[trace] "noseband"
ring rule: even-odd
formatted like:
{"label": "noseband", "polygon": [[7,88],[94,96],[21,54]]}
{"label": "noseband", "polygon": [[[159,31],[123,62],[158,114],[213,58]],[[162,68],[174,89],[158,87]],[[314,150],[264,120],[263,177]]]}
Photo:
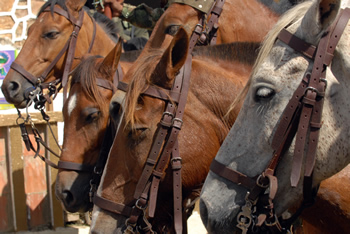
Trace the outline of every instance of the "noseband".
{"label": "noseband", "polygon": [[[326,71],[332,60],[334,51],[347,24],[350,17],[350,9],[347,8],[340,13],[338,18],[321,39],[317,47],[313,46],[293,35],[284,28],[279,34],[278,39],[305,56],[314,60],[314,65],[311,73],[306,73],[300,84],[290,100],[281,117],[272,141],[272,148],[275,150],[273,156],[268,166],[263,173],[256,177],[251,178],[235,170],[231,169],[214,159],[211,165],[210,170],[216,174],[248,189],[245,200],[245,203],[237,217],[237,226],[244,233],[257,231],[262,228],[273,233],[277,232],[282,233],[287,232],[294,221],[300,214],[304,208],[313,204],[317,193],[317,185],[315,190],[312,184],[312,176],[314,168],[319,135],[319,131],[322,125],[321,120],[325,91],[327,86]],[[304,175],[303,193],[304,199],[301,206],[291,218],[287,220],[279,220],[274,211],[273,200],[277,191],[277,177],[275,177],[275,171],[283,155],[289,148],[294,136],[296,136],[294,154],[292,165],[291,182],[291,187],[296,187],[299,181],[304,155],[304,149],[307,141],[308,145]],[[264,193],[268,190],[268,194]]]}
{"label": "noseband", "polygon": [[[53,12],[58,14],[64,17],[73,24],[74,28],[72,33],[67,41],[64,46],[55,58],[39,77],[37,77],[30,73],[19,64],[14,61],[11,65],[11,68],[22,75],[24,77],[34,86],[32,90],[27,90],[25,95],[27,99],[32,95],[34,90],[40,90],[40,99],[36,101],[39,102],[39,108],[43,107],[46,101],[51,102],[50,97],[57,94],[62,87],[64,88],[64,100],[66,99],[67,93],[67,89],[68,75],[71,69],[73,63],[77,39],[78,35],[83,23],[84,15],[84,11],[80,10],[78,19],[74,18],[69,12],[60,8],[55,5],[52,10]],[[66,52],[66,60],[64,68],[63,76],[49,83],[44,83],[48,75],[53,68]],[[93,23],[93,33],[91,41],[87,53],[89,53],[93,46],[96,34],[96,23],[94,19],[90,17]],[[41,93],[44,88],[49,88],[49,95],[44,95]],[[51,10],[50,5],[42,12],[50,12]],[[60,84],[62,85],[57,88],[56,86]]]}

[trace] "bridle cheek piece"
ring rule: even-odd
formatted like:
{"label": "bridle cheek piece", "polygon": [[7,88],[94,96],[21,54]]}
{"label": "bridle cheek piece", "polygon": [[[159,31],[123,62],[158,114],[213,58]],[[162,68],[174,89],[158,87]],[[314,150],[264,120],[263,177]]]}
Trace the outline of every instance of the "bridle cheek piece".
{"label": "bridle cheek piece", "polygon": [[[326,86],[327,88],[326,69],[330,64],[333,58],[334,51],[346,26],[350,16],[350,9],[348,8],[341,11],[333,25],[331,25],[327,32],[321,39],[317,47],[313,46],[297,37],[284,29],[278,34],[278,39],[306,57],[315,61],[311,73],[306,72],[303,79],[291,98],[282,115],[279,123],[274,134],[271,146],[274,151],[273,156],[264,172],[257,177],[251,178],[239,172],[228,167],[214,159],[209,170],[226,179],[247,189],[248,191],[245,198],[245,203],[242,207],[237,217],[237,226],[244,233],[250,231],[254,232],[260,229],[275,233],[284,233],[289,232],[292,224],[301,213],[303,209],[313,204],[317,193],[318,186],[313,186],[312,181],[312,176],[314,168],[319,135],[319,131],[322,125],[321,118]],[[303,203],[291,218],[284,220],[277,218],[273,207],[273,203],[277,190],[278,182],[275,176],[275,171],[283,155],[289,148],[294,136],[296,136],[295,146],[290,179],[292,187],[297,187],[300,178],[302,165],[304,158],[304,150],[307,141],[308,147],[306,155],[305,164],[303,188]]]}

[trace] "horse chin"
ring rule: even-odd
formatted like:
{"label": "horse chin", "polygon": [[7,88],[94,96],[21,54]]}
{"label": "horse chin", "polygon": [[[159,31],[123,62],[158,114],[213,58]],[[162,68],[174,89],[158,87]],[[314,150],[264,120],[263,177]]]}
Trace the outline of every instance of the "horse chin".
{"label": "horse chin", "polygon": [[91,227],[90,229],[92,234],[97,234],[112,233],[123,234],[126,227],[125,224],[126,218],[122,216],[103,210],[96,206],[94,206],[92,217]]}
{"label": "horse chin", "polygon": [[18,103],[13,103],[16,108],[18,109],[22,109],[26,108],[27,104],[28,104],[28,100],[23,100],[22,102]]}
{"label": "horse chin", "polygon": [[200,213],[202,221],[209,233],[233,233],[232,230],[236,229],[237,221],[237,216],[245,202],[245,198],[246,190],[232,183],[227,183],[220,178],[214,173],[210,172],[207,177],[204,185],[202,191],[200,198]]}

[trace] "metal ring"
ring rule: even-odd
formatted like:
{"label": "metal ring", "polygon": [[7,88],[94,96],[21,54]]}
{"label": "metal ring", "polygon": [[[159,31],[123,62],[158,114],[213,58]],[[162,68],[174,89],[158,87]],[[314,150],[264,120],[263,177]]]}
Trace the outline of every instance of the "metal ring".
{"label": "metal ring", "polygon": [[261,183],[260,184],[260,180],[262,177],[267,178],[264,176],[262,175],[264,174],[260,174],[256,181],[256,183],[259,187],[264,188],[268,188],[269,186],[269,184],[265,185]]}
{"label": "metal ring", "polygon": [[145,210],[147,206],[147,204],[143,207],[138,204],[138,203],[140,200],[141,199],[137,199],[137,201],[135,203],[135,207],[141,210]]}

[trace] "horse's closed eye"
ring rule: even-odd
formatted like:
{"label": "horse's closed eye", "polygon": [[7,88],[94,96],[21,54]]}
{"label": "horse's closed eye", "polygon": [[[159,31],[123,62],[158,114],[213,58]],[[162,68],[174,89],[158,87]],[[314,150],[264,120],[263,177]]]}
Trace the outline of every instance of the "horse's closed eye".
{"label": "horse's closed eye", "polygon": [[100,114],[100,111],[99,111],[92,113],[87,116],[85,120],[86,123],[91,123],[95,121],[99,118]]}
{"label": "horse's closed eye", "polygon": [[275,94],[275,91],[272,89],[268,87],[259,87],[256,91],[255,96],[255,100],[258,101],[267,101],[271,99]]}
{"label": "horse's closed eye", "polygon": [[83,109],[81,113],[81,118],[84,120],[85,124],[89,124],[96,121],[100,118],[101,114],[101,111],[99,109],[90,107],[86,107],[88,108]]}
{"label": "horse's closed eye", "polygon": [[56,39],[58,37],[59,33],[58,31],[50,31],[45,33],[41,36],[44,38],[49,39]]}

